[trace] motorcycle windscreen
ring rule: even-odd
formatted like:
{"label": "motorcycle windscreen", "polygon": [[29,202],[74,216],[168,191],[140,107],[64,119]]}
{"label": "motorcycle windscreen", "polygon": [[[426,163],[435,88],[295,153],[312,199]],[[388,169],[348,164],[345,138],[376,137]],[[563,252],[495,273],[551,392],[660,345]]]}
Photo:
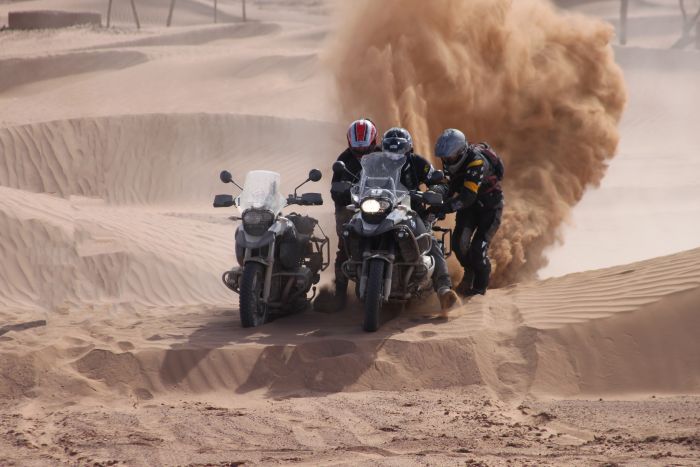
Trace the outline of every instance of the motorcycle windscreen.
{"label": "motorcycle windscreen", "polygon": [[401,170],[406,161],[406,155],[386,152],[376,152],[365,156],[361,158],[362,172],[357,194],[361,200],[367,198],[384,198],[389,200],[392,204],[396,205],[408,192],[407,188],[402,185],[400,180],[401,176]]}
{"label": "motorcycle windscreen", "polygon": [[248,172],[245,179],[243,189],[238,199],[238,207],[241,213],[249,209],[263,209],[268,210],[277,215],[286,204],[286,198],[280,193],[280,174],[275,172],[260,170]]}

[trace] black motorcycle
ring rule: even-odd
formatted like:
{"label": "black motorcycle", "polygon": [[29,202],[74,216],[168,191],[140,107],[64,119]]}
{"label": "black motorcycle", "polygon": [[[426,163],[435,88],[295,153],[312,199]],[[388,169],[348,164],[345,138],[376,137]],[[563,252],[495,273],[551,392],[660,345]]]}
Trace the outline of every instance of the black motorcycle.
{"label": "black motorcycle", "polygon": [[[379,152],[365,156],[361,159],[362,171],[359,181],[351,189],[353,204],[347,207],[356,213],[343,230],[345,248],[349,259],[343,264],[343,271],[350,280],[356,282],[356,294],[364,304],[364,331],[375,332],[379,327],[382,304],[389,301],[406,301],[433,290],[434,261],[430,253],[434,230],[443,233],[438,240],[444,251],[445,236],[450,234],[450,230],[425,225],[418,213],[411,208],[411,201],[421,206],[441,205],[443,201],[440,194],[433,192],[410,191],[400,183],[401,170],[406,161],[406,155]],[[337,160],[332,167],[334,171],[349,174],[343,162]],[[444,176],[441,171],[436,171],[430,182],[439,182]],[[336,190],[343,189],[337,185]]]}
{"label": "black motorcycle", "polygon": [[[243,188],[234,182],[230,173],[226,171],[221,172],[220,178],[223,183],[232,183],[242,190],[238,198],[225,194],[215,196],[214,207],[238,206],[241,217],[232,216],[228,219],[242,222],[235,234],[235,251],[239,265],[224,273],[222,279],[225,285],[239,295],[241,323],[243,327],[255,327],[268,322],[272,316],[305,309],[313,298],[320,275],[329,265],[329,240],[314,218],[296,213],[282,215],[282,209],[289,205],[316,206],[324,204],[320,193],[307,193],[297,196],[297,189],[309,181],[318,182],[321,178],[321,172],[313,168],[306,180],[295,189],[293,194],[285,197],[279,193],[280,177],[278,173],[258,170],[249,172],[246,177]],[[314,290],[309,298],[309,290]]]}

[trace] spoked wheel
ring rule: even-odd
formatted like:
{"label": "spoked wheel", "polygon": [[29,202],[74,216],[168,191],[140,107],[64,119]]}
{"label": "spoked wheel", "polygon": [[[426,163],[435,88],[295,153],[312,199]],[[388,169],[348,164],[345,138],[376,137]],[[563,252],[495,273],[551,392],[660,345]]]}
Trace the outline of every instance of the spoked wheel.
{"label": "spoked wheel", "polygon": [[379,327],[381,310],[383,301],[384,289],[384,275],[385,261],[378,259],[371,259],[368,263],[369,271],[364,301],[365,314],[364,318],[363,329],[368,332],[373,332],[377,331]]}
{"label": "spoked wheel", "polygon": [[240,315],[242,327],[246,328],[258,326],[264,324],[267,320],[267,305],[263,303],[263,291],[265,276],[265,266],[259,263],[254,262],[250,262],[245,265],[241,279],[240,286]]}

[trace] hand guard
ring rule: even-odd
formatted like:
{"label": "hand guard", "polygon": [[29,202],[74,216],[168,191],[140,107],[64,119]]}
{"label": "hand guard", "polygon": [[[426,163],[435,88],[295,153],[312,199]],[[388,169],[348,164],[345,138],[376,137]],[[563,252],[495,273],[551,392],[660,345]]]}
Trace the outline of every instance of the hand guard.
{"label": "hand guard", "polygon": [[346,206],[352,203],[350,188],[352,187],[352,183],[348,181],[340,181],[338,182],[333,182],[331,186],[331,196],[336,205]]}

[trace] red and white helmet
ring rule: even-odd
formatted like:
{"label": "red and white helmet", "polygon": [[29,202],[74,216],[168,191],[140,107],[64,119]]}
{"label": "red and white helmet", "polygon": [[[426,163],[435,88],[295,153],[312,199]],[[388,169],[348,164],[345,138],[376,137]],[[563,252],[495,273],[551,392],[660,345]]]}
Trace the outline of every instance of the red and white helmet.
{"label": "red and white helmet", "polygon": [[348,129],[347,136],[349,146],[354,153],[361,154],[366,154],[373,150],[376,145],[378,132],[374,124],[368,119],[360,119],[351,123]]}

